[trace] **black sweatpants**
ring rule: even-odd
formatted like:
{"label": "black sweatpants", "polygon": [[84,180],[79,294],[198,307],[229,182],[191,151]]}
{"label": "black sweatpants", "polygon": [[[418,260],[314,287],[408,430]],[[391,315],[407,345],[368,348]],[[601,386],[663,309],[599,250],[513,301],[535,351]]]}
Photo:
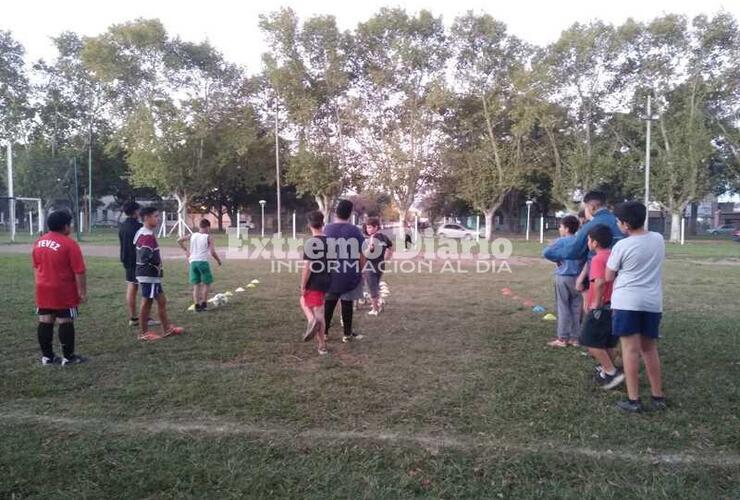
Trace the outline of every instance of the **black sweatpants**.
{"label": "black sweatpants", "polygon": [[336,306],[337,302],[341,302],[341,315],[343,323],[344,335],[348,337],[352,335],[353,307],[353,301],[349,300],[341,300],[336,296],[327,294],[325,301],[325,318],[326,332],[328,337],[329,330]]}

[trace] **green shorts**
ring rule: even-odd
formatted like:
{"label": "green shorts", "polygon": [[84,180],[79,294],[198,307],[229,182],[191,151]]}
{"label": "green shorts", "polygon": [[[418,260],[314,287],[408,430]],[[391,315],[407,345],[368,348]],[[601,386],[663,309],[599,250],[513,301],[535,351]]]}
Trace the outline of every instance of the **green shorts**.
{"label": "green shorts", "polygon": [[210,285],[213,281],[213,276],[208,261],[194,261],[190,263],[189,270],[189,281],[191,285],[203,284]]}

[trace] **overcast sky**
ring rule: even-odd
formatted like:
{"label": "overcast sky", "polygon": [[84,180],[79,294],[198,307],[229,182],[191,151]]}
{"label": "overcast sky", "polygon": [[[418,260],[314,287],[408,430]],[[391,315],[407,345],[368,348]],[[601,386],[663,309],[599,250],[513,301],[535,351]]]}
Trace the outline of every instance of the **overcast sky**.
{"label": "overcast sky", "polygon": [[208,40],[230,60],[246,66],[249,72],[259,72],[261,54],[266,48],[257,24],[259,15],[289,5],[302,17],[318,14],[334,14],[341,28],[351,28],[383,6],[401,6],[412,12],[425,8],[442,17],[448,24],[459,14],[467,10],[484,11],[505,22],[513,33],[530,42],[545,44],[555,40],[561,31],[576,21],[586,21],[598,18],[617,24],[630,17],[643,21],[671,11],[692,16],[702,13],[712,14],[722,10],[731,12],[740,20],[740,0],[452,0],[240,0],[233,1],[219,0],[114,0],[110,1],[70,0],[5,0],[0,14],[0,29],[11,30],[26,48],[28,59],[53,58],[54,52],[49,37],[68,29],[86,35],[95,35],[105,30],[109,25],[141,17],[161,19],[169,33],[190,41]]}

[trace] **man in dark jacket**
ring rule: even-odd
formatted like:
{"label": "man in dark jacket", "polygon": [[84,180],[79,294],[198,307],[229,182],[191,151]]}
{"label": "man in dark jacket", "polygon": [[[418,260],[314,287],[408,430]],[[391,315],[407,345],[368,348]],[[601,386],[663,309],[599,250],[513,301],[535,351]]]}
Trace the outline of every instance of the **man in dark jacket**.
{"label": "man in dark jacket", "polygon": [[138,326],[137,298],[138,288],[138,282],[136,278],[136,250],[134,244],[134,237],[143,224],[139,220],[139,215],[140,205],[134,201],[129,201],[123,205],[123,211],[127,217],[122,223],[119,228],[120,256],[120,260],[125,270],[125,278],[127,285],[126,300],[129,312],[129,326]]}

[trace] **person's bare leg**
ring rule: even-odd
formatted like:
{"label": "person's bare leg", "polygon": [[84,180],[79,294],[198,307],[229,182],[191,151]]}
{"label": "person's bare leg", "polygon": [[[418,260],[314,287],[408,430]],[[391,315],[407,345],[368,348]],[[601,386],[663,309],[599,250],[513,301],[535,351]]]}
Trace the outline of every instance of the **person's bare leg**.
{"label": "person's bare leg", "polygon": [[139,320],[140,334],[143,335],[147,332],[150,315],[151,311],[152,303],[152,299],[144,298],[141,303],[141,306],[139,316]]}
{"label": "person's bare leg", "polygon": [[210,291],[211,285],[205,284],[204,282],[201,287],[201,302],[207,302]]}
{"label": "person's bare leg", "polygon": [[324,306],[323,305],[312,308],[312,312],[317,321],[318,325],[318,330],[316,334],[317,344],[317,348],[321,351],[326,350],[326,342],[325,333],[326,327],[324,321]]}
{"label": "person's bare leg", "polygon": [[[307,306],[305,302],[305,298],[301,295],[300,301],[300,305],[303,312],[306,317],[307,320],[310,321],[315,317],[314,311],[311,307]],[[323,316],[323,305],[322,307],[322,318]]]}
{"label": "person's bare leg", "polygon": [[137,318],[137,306],[136,302],[138,291],[138,285],[134,283],[127,283],[126,300],[128,308],[129,314],[129,318]]}
{"label": "person's bare leg", "polygon": [[157,303],[159,317],[163,332],[167,333],[170,328],[170,324],[168,318],[166,306],[166,298],[164,293],[160,293],[155,299]]}
{"label": "person's bare leg", "polygon": [[641,352],[644,363],[651,388],[651,395],[660,398],[664,397],[662,385],[662,375],[660,358],[657,349],[657,341],[646,337],[640,336]]}
{"label": "person's bare leg", "polygon": [[198,306],[201,304],[200,295],[200,285],[198,284],[194,284],[196,285],[193,285],[192,293],[193,301],[196,306]]}
{"label": "person's bare leg", "polygon": [[613,362],[606,349],[601,349],[589,347],[587,349],[590,355],[601,365],[602,369],[606,372],[613,373],[615,369]]}
{"label": "person's bare leg", "polygon": [[624,336],[620,338],[622,350],[623,368],[625,374],[628,397],[631,401],[639,399],[639,373],[641,345],[640,340],[640,335],[634,334],[635,335]]}
{"label": "person's bare leg", "polygon": [[372,305],[372,309],[377,312],[381,311],[380,310],[379,297],[372,297],[371,300]]}

